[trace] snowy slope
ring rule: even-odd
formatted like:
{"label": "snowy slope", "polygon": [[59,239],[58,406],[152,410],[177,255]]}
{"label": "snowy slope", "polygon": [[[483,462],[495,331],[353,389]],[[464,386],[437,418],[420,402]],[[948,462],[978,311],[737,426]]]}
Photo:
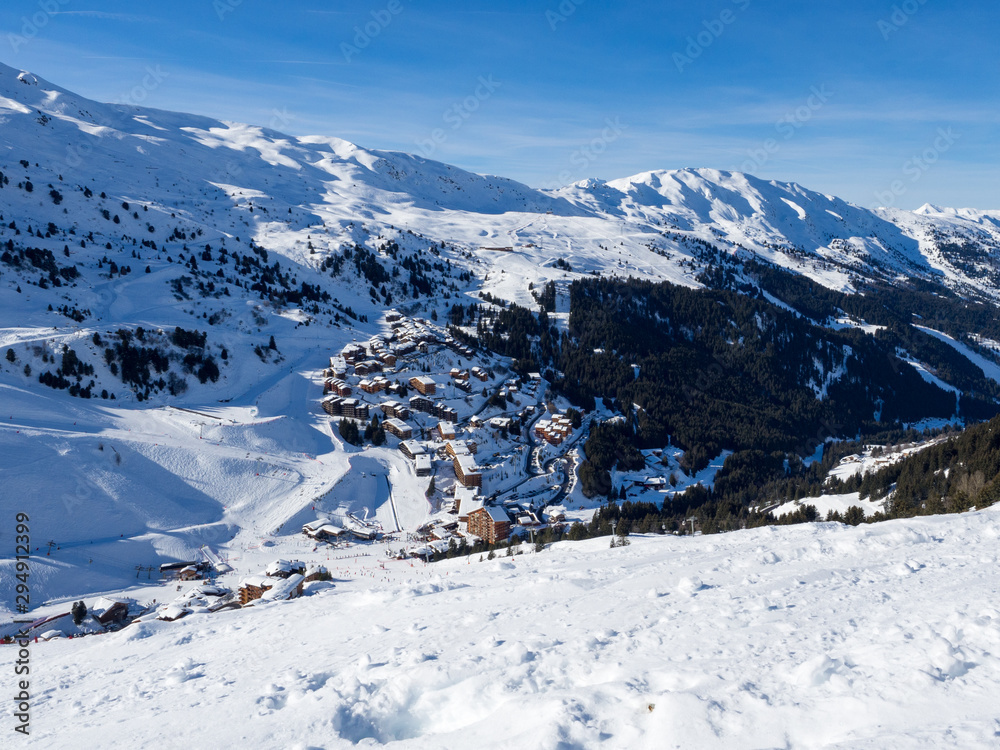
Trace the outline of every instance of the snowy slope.
{"label": "snowy slope", "polygon": [[[494,270],[486,288],[506,298],[527,297],[522,286],[497,277],[529,272],[540,281],[567,276],[551,266],[558,257],[567,260],[575,271],[641,276],[693,283],[678,263],[692,254],[686,238],[714,242],[731,251],[743,248],[834,288],[851,289],[854,278],[920,276],[993,295],[996,284],[985,273],[994,261],[984,260],[979,273],[953,258],[939,246],[970,241],[997,248],[1000,229],[989,212],[924,208],[915,212],[886,209],[872,211],[791,183],[765,182],[749,175],[702,169],[649,172],[612,182],[589,180],[555,191],[536,190],[504,178],[478,175],[409,154],[368,150],[333,137],[291,137],[266,128],[128,106],[95,103],[28,74],[0,65],[0,123],[6,136],[0,147],[0,169],[16,181],[29,174],[36,183],[66,185],[114,182],[116,199],[148,203],[152,210],[205,229],[205,240],[241,236],[309,266],[308,242],[321,254],[370,236],[393,236],[397,230],[410,230],[433,241],[444,241],[463,257]],[[39,195],[10,190],[2,194],[6,216],[39,222],[62,213]],[[514,256],[478,252],[480,247],[513,247]],[[16,161],[25,157],[31,166],[23,171]]]}
{"label": "snowy slope", "polygon": [[[587,274],[631,276],[695,286],[697,242],[763,257],[836,289],[852,289],[858,280],[917,275],[994,298],[997,288],[990,270],[999,233],[995,213],[925,208],[919,211],[869,210],[789,184],[713,170],[650,172],[611,182],[591,180],[553,191],[538,190],[500,177],[478,175],[411,155],[366,149],[333,137],[292,137],[270,129],[179,113],[95,102],[0,63],[0,250],[31,248],[50,253],[63,276],[55,286],[38,265],[0,263],[0,444],[7,458],[0,470],[6,489],[0,508],[7,515],[25,505],[38,509],[34,547],[52,552],[38,565],[37,592],[42,599],[121,587],[134,578],[134,567],[189,557],[203,544],[243,549],[267,536],[293,534],[321,496],[388,523],[387,497],[335,491],[358,460],[318,414],[319,369],[342,345],[380,331],[380,315],[391,304],[412,315],[444,314],[453,303],[476,300],[480,291],[533,306],[528,284],[559,282],[556,323],[567,321],[566,283]],[[170,375],[183,378],[183,388],[137,388],[123,383],[105,360],[107,342],[139,330],[170,356]],[[421,486],[388,447],[361,470],[392,478],[393,520],[412,529],[428,514]],[[58,368],[68,346],[93,369],[93,399],[80,399],[39,384],[39,375]],[[201,382],[168,337],[175,326],[208,334],[204,353],[219,365],[219,379]],[[329,267],[356,244],[370,252],[389,278],[374,283],[355,272],[350,261],[338,276]],[[319,289],[321,301],[276,302],[273,290]],[[433,290],[417,293],[406,264],[419,259]],[[246,273],[235,272],[234,256],[257,263]],[[12,583],[9,567],[0,566],[4,594]]]}
{"label": "snowy slope", "polygon": [[[176,623],[144,622],[106,636],[33,645],[35,695],[30,747],[102,747],[109,737],[127,737],[138,746],[287,748],[373,746],[408,748],[695,748],[993,748],[1000,734],[996,711],[1000,634],[997,580],[981,573],[996,566],[1000,515],[992,511],[854,527],[827,524],[761,529],[710,537],[634,537],[631,546],[608,550],[606,540],[559,544],[541,553],[487,561],[449,561],[421,568],[402,562],[333,561],[336,586],[304,599],[242,611],[193,615]],[[10,669],[13,649],[0,647],[0,669]]]}

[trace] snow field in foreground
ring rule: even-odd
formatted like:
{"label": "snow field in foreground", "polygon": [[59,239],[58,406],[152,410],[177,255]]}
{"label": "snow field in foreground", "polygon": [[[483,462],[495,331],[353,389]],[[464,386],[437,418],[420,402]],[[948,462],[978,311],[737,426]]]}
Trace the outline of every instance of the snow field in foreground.
{"label": "snow field in foreground", "polygon": [[[336,586],[303,599],[243,611],[191,616],[176,623],[139,623],[116,634],[33,646],[33,747],[99,747],[111,738],[128,736],[137,747],[347,747],[351,746],[564,748],[823,747],[882,748],[996,747],[1000,733],[996,697],[1000,671],[1000,613],[995,576],[1000,512],[989,511],[851,527],[829,524],[760,529],[709,537],[635,537],[629,547],[608,550],[606,539],[558,545],[542,553],[486,561],[456,560],[429,566],[367,558],[332,562]],[[11,669],[12,650],[0,649],[0,670]]]}

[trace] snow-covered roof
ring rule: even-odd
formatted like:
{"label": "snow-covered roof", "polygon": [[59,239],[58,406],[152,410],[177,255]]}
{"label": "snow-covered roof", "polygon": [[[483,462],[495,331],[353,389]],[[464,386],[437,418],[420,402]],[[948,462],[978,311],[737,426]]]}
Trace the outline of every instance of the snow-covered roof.
{"label": "snow-covered roof", "polygon": [[463,473],[467,475],[471,473],[479,473],[480,468],[476,463],[474,458],[470,455],[464,455],[460,454],[455,457],[455,460]]}
{"label": "snow-covered roof", "polygon": [[304,575],[296,573],[283,580],[278,582],[271,588],[263,594],[262,599],[266,600],[275,601],[287,599],[293,592],[296,587],[304,581]]}
{"label": "snow-covered roof", "polygon": [[244,577],[240,582],[240,588],[248,586],[254,586],[260,588],[267,586],[273,586],[276,580],[261,574],[255,574]]}
{"label": "snow-covered roof", "polygon": [[105,614],[114,607],[118,605],[125,605],[127,608],[129,603],[127,600],[121,600],[105,596],[101,596],[89,609],[91,614],[97,618]]}
{"label": "snow-covered roof", "polygon": [[448,444],[455,455],[467,455],[471,452],[466,441],[462,440],[451,440]]}
{"label": "snow-covered roof", "polygon": [[286,560],[278,559],[269,563],[265,569],[265,574],[271,576],[275,575],[279,573],[288,572],[292,571],[292,563]]}
{"label": "snow-covered roof", "polygon": [[502,508],[494,506],[484,507],[492,522],[510,522],[510,518],[506,512]]}
{"label": "snow-covered roof", "polygon": [[171,621],[179,619],[191,613],[191,609],[176,603],[171,603],[160,610],[157,614],[157,619]]}
{"label": "snow-covered roof", "polygon": [[417,456],[426,452],[426,451],[423,445],[416,441],[410,440],[406,440],[401,443],[401,446],[405,446],[406,448],[412,455]]}

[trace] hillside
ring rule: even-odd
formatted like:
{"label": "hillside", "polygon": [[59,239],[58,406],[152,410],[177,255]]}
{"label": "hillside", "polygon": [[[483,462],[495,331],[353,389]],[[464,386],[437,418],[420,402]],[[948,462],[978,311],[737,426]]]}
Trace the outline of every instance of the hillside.
{"label": "hillside", "polygon": [[[558,410],[586,402],[597,420],[636,415],[641,450],[674,450],[662,460],[636,466],[687,487],[761,434],[768,449],[806,458],[827,440],[877,430],[988,418],[998,407],[995,251],[1000,234],[995,213],[926,206],[918,211],[870,210],[795,185],[713,170],[656,171],[607,182],[591,180],[547,191],[401,153],[370,150],[333,137],[292,137],[268,128],[89,100],[25,72],[0,65],[0,384],[0,444],[8,457],[3,513],[28,507],[34,516],[38,595],[42,600],[122,587],[164,560],[189,559],[204,544],[234,552],[290,536],[315,516],[317,499],[388,522],[387,497],[368,503],[353,474],[393,477],[396,521],[416,529],[443,506],[391,442],[362,449],[347,445],[321,407],[329,359],[347,345],[393,334],[384,312],[393,308],[444,340],[448,323],[476,349],[472,358],[443,347],[393,370],[394,386],[433,367],[441,374],[482,365],[491,375],[465,392],[448,385],[463,425],[475,414],[514,419],[522,444],[489,437],[495,493],[515,494],[523,483],[534,497],[573,502],[578,515],[590,514],[599,501],[584,495],[572,471],[586,458],[577,451],[545,453],[546,470],[519,476],[521,456],[549,449],[531,444],[526,407]],[[606,327],[586,291],[606,282],[622,292],[597,296],[635,330],[662,325],[666,307],[630,306],[632,291],[672,298],[671,323],[636,346],[621,346],[630,326]],[[535,366],[546,375],[530,398],[511,395]],[[557,487],[545,478],[559,461],[570,476]],[[836,429],[816,427],[844,407],[850,414]],[[738,401],[740,419],[727,424],[725,410]],[[425,433],[438,421],[426,415],[414,424]],[[585,444],[590,422],[565,447]],[[648,345],[672,348],[666,361]],[[717,378],[718,357],[732,369]],[[4,560],[3,590],[12,580]]]}

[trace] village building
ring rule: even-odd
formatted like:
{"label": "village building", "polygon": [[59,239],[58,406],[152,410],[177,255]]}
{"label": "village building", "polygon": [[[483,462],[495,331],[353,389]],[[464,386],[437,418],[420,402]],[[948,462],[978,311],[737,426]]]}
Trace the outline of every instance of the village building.
{"label": "village building", "polygon": [[417,376],[410,379],[409,383],[419,394],[426,396],[434,395],[436,392],[437,383],[431,378],[426,376]]}
{"label": "village building", "polygon": [[244,606],[250,602],[261,598],[265,592],[274,586],[275,580],[270,579],[263,575],[255,575],[244,578],[240,583],[238,593],[240,604]]}
{"label": "village building", "polygon": [[296,573],[304,573],[306,566],[302,561],[290,561],[279,559],[271,562],[265,569],[265,575],[272,578],[280,578],[284,579]]}
{"label": "village building", "polygon": [[468,533],[479,537],[489,544],[494,544],[506,540],[510,534],[511,522],[509,516],[502,508],[494,507],[482,507],[471,512],[468,517],[467,527]]}
{"label": "village building", "polygon": [[482,508],[484,504],[484,500],[478,493],[478,488],[467,488],[457,484],[454,488],[455,508],[459,522],[466,522],[470,513],[477,509]]}
{"label": "village building", "polygon": [[350,344],[345,346],[341,353],[341,356],[347,365],[354,365],[366,356],[366,352],[365,348],[356,344]]}
{"label": "village building", "polygon": [[389,400],[381,403],[379,408],[385,416],[399,419],[404,421],[410,419],[412,415],[411,410],[394,400]]}
{"label": "village building", "polygon": [[447,454],[453,458],[458,455],[475,455],[478,445],[474,441],[462,440],[451,440],[446,443],[445,447]]}
{"label": "village building", "polygon": [[344,534],[345,530],[331,523],[325,519],[318,519],[303,525],[302,531],[305,535],[318,541],[331,541],[335,540]]}
{"label": "village building", "polygon": [[329,360],[329,367],[326,372],[327,376],[338,378],[346,377],[347,373],[347,364],[342,356],[331,356]]}
{"label": "village building", "polygon": [[337,396],[344,397],[351,396],[352,390],[347,383],[340,379],[328,379],[324,385],[324,393],[332,393]]}
{"label": "village building", "polygon": [[405,440],[400,443],[399,448],[401,453],[411,460],[415,460],[417,457],[426,453],[425,449],[421,444],[411,440]]}
{"label": "village building", "polygon": [[365,420],[369,419],[369,405],[352,398],[350,399],[344,399],[341,405],[340,416],[347,418]]}
{"label": "village building", "polygon": [[453,464],[456,477],[461,484],[466,487],[482,487],[482,477],[481,472],[471,455],[459,455],[453,458]]}
{"label": "village building", "polygon": [[119,626],[125,623],[129,613],[129,607],[127,602],[118,599],[102,596],[90,607],[89,612],[93,618],[105,628]]}
{"label": "village building", "polygon": [[434,408],[433,402],[429,399],[423,396],[418,396],[409,397],[409,406],[411,410],[424,413],[431,413]]}
{"label": "village building", "polygon": [[191,613],[190,609],[181,605],[176,603],[172,603],[167,606],[157,614],[156,619],[168,622],[174,622],[183,618]]}
{"label": "village building", "polygon": [[408,440],[412,438],[413,434],[412,427],[399,419],[389,417],[382,421],[382,425],[385,430],[391,434],[402,440]]}
{"label": "village building", "polygon": [[354,366],[354,373],[358,376],[366,376],[373,373],[382,371],[382,364],[377,360],[371,359],[357,362]]}
{"label": "village building", "polygon": [[318,580],[329,580],[330,576],[328,569],[323,565],[316,563],[310,563],[307,567],[304,574],[304,582],[306,583]]}
{"label": "village building", "polygon": [[455,439],[456,435],[455,425],[448,422],[439,422],[436,429],[442,440],[451,440]]}
{"label": "village building", "polygon": [[425,453],[416,456],[415,461],[415,472],[418,477],[430,476],[432,472],[432,464],[431,457]]}
{"label": "village building", "polygon": [[271,578],[264,576],[250,576],[241,581],[239,592],[240,605],[249,606],[253,602],[260,600],[265,601],[278,601],[295,598],[301,596],[305,579],[303,573],[294,573],[283,579]]}
{"label": "village building", "polygon": [[188,567],[193,567],[199,571],[203,570],[205,567],[204,563],[200,563],[196,561],[184,561],[180,562],[166,563],[160,565],[160,577],[169,580],[178,578],[182,570]]}
{"label": "village building", "polygon": [[447,406],[444,402],[440,402],[434,405],[431,411],[432,415],[436,417],[440,420],[454,423],[458,422],[457,410]]}

